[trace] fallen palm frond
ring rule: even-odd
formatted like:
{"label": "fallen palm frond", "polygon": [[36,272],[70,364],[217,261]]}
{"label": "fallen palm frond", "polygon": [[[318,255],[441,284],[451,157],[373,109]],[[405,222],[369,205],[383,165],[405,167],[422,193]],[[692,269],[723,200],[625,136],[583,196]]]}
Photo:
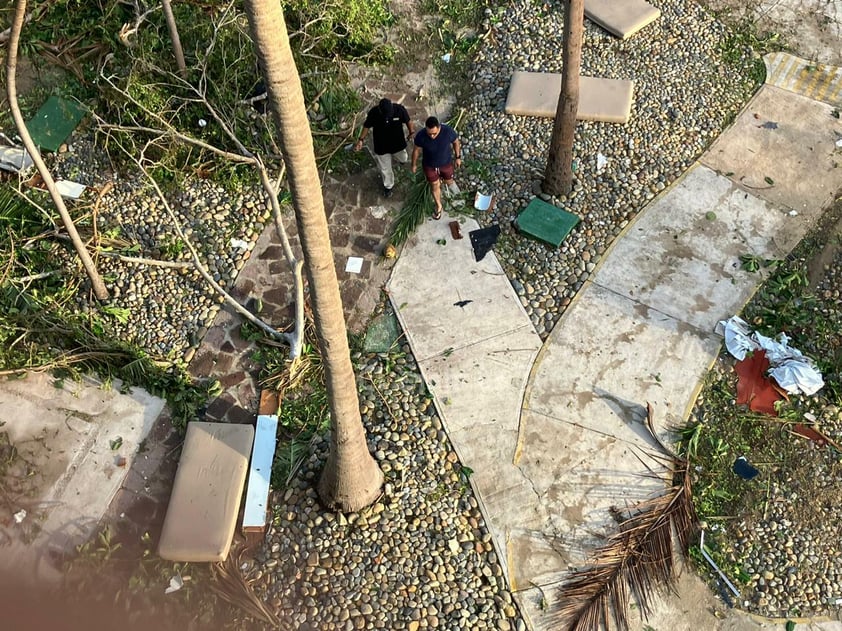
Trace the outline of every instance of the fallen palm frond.
{"label": "fallen palm frond", "polygon": [[653,596],[665,588],[672,589],[675,577],[675,547],[686,558],[697,522],[693,504],[687,462],[671,453],[658,438],[651,424],[651,408],[647,426],[653,437],[667,455],[655,459],[667,461],[671,485],[664,494],[623,509],[613,509],[612,513],[620,523],[618,532],[609,537],[608,543],[597,551],[592,565],[573,574],[560,588],[560,597],[550,613],[564,624],[563,628],[569,631],[597,631],[601,628],[609,629],[612,620],[615,627],[624,630],[629,628],[627,617],[630,595],[636,600],[645,619],[650,614]]}
{"label": "fallen palm frond", "polygon": [[255,593],[249,581],[247,581],[240,570],[240,561],[244,548],[239,555],[229,554],[226,561],[211,565],[212,572],[215,580],[210,583],[210,589],[225,601],[241,609],[254,619],[266,623],[270,628],[284,631],[292,631],[292,626],[282,621]]}
{"label": "fallen palm frond", "polygon": [[423,170],[419,170],[411,185],[406,201],[398,214],[392,227],[390,238],[390,243],[395,246],[403,244],[423,221],[427,216],[431,216],[433,211],[433,202],[432,191],[425,178]]}
{"label": "fallen palm frond", "polygon": [[[312,311],[308,303],[304,303],[304,310],[301,354],[294,358],[287,358],[279,368],[268,370],[269,374],[260,381],[260,385],[265,389],[275,389],[279,396],[283,399],[285,392],[295,390],[304,384],[314,381],[323,381],[323,367],[318,349],[313,345],[316,339],[316,330]],[[258,343],[270,346],[281,346],[279,342],[263,337]]]}

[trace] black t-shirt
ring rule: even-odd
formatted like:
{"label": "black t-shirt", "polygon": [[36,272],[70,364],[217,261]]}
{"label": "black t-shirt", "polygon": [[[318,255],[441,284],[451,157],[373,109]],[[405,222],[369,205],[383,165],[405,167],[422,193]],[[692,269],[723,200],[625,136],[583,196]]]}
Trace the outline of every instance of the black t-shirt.
{"label": "black t-shirt", "polygon": [[369,111],[363,126],[372,130],[374,150],[376,154],[381,155],[401,152],[407,145],[402,125],[410,123],[409,115],[405,107],[397,103],[392,103],[392,115],[386,119],[376,106]]}

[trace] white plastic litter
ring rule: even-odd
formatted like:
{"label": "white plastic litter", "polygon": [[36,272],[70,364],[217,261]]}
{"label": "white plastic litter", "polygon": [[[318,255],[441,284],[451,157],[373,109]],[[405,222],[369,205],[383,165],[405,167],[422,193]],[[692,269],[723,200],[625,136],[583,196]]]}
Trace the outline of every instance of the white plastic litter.
{"label": "white plastic litter", "polygon": [[248,242],[242,239],[232,238],[230,242],[231,247],[239,249],[247,250],[249,246]]}
{"label": "white plastic litter", "polygon": [[440,58],[446,63],[450,63],[450,62],[452,58],[452,54],[451,53],[447,53]]}
{"label": "white plastic litter", "polygon": [[55,182],[57,189],[62,197],[73,199],[79,199],[86,188],[86,186],[76,182],[65,180],[59,180]]}
{"label": "white plastic litter", "polygon": [[179,575],[174,575],[170,580],[169,586],[165,590],[165,594],[169,594],[175,592],[179,590],[183,587],[184,583],[182,577]]}
{"label": "white plastic litter", "polygon": [[597,172],[600,173],[607,166],[608,162],[608,158],[599,152],[597,155]]}
{"label": "white plastic litter", "polygon": [[0,169],[23,174],[31,168],[33,164],[32,158],[24,148],[20,147],[2,146],[0,149]]}
{"label": "white plastic litter", "polygon": [[363,263],[363,258],[357,257],[348,257],[345,270],[346,272],[359,274],[361,272]]}
{"label": "white plastic litter", "polygon": [[807,395],[812,395],[824,386],[822,375],[815,367],[811,359],[805,356],[798,350],[788,345],[789,339],[785,333],[780,333],[776,340],[753,331],[747,323],[737,316],[718,322],[715,330],[719,335],[724,335],[726,347],[731,354],[741,362],[748,352],[763,349],[770,363],[769,375],[774,378],[778,385],[791,394],[801,392]]}
{"label": "white plastic litter", "polygon": [[488,211],[491,206],[493,198],[493,195],[486,195],[482,193],[477,192],[475,196],[474,204],[474,208],[481,211]]}
{"label": "white plastic litter", "polygon": [[26,509],[22,509],[15,513],[14,513],[13,517],[15,521],[15,523],[19,524],[23,522],[27,515]]}

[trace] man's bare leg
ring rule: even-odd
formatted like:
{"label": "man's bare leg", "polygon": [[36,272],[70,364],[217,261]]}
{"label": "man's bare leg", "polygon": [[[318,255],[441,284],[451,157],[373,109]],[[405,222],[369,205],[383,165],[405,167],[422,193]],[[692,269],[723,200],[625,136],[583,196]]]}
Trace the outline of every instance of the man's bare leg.
{"label": "man's bare leg", "polygon": [[441,180],[436,181],[431,183],[432,193],[435,204],[436,209],[434,213],[434,218],[439,218],[441,214],[442,210],[441,193]]}

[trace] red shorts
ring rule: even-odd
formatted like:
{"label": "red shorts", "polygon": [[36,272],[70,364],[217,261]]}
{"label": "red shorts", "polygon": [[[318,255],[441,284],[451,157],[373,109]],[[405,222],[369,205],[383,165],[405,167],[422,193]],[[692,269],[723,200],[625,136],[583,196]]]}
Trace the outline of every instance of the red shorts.
{"label": "red shorts", "polygon": [[426,177],[427,181],[432,183],[438,181],[441,176],[441,180],[448,181],[453,180],[454,176],[454,167],[453,162],[449,164],[441,167],[428,167],[424,166],[423,170]]}

